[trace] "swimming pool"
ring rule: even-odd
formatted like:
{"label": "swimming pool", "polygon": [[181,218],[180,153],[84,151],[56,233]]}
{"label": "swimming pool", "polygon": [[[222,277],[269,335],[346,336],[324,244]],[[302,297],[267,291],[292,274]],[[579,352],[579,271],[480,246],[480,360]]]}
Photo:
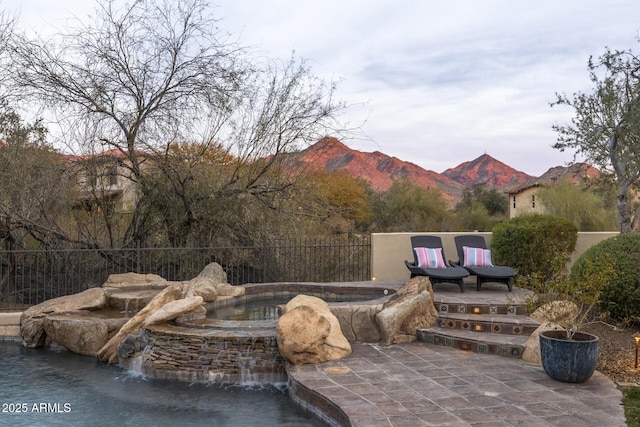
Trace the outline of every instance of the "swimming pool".
{"label": "swimming pool", "polygon": [[133,375],[121,368],[104,364],[91,357],[77,355],[65,350],[42,350],[27,349],[14,342],[0,342],[0,425],[23,426],[136,426],[201,426],[205,425],[226,426],[323,426],[322,422],[299,408],[288,396],[284,384],[268,385],[254,387],[159,380]]}

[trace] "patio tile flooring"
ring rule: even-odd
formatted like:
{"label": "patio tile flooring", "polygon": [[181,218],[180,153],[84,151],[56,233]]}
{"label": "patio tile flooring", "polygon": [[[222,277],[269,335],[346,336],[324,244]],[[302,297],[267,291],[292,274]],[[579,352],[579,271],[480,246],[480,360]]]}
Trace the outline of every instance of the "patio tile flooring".
{"label": "patio tile flooring", "polygon": [[[324,407],[329,402],[337,405],[352,426],[551,426],[626,426],[621,393],[610,379],[598,372],[584,384],[572,384],[553,381],[547,376],[542,367],[526,363],[521,360],[458,350],[421,343],[411,343],[388,346],[376,343],[352,343],[353,354],[341,360],[315,365],[288,366],[291,392],[312,391],[317,401],[306,402],[307,407]],[[328,369],[337,367],[348,369]]]}
{"label": "patio tile flooring", "polygon": [[[341,360],[314,365],[287,366],[290,393],[301,405],[338,420],[337,424],[357,427],[402,426],[414,427],[423,426],[552,426],[609,427],[626,426],[621,392],[611,380],[597,371],[590,380],[581,384],[562,383],[550,379],[541,366],[526,363],[520,359],[472,352],[419,342],[387,346],[379,343],[352,343],[353,354]],[[523,291],[516,288],[509,294],[503,284],[484,284],[481,292],[475,292],[475,284],[470,281],[465,284],[466,293],[460,293],[457,285],[442,284],[434,286],[436,302],[468,304],[503,304],[524,299]],[[403,283],[393,282],[386,285],[396,289]]]}

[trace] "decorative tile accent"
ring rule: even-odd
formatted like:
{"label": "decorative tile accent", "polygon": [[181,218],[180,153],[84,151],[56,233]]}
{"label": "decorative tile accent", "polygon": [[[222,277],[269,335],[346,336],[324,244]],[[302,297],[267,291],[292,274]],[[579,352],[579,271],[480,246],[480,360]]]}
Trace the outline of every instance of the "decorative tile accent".
{"label": "decorative tile accent", "polygon": [[489,347],[487,344],[483,343],[478,343],[478,345],[477,349],[478,353],[488,354]]}
{"label": "decorative tile accent", "polygon": [[497,323],[492,323],[491,328],[491,332],[497,334],[502,333],[502,325]]}
{"label": "decorative tile accent", "polygon": [[461,304],[459,305],[458,306],[458,313],[466,313],[466,305]]}
{"label": "decorative tile accent", "polygon": [[513,325],[512,328],[512,334],[515,335],[522,335],[523,333],[523,327],[519,325]]}
{"label": "decorative tile accent", "polygon": [[516,307],[512,306],[510,306],[509,308],[508,306],[507,313],[509,315],[516,315]]}
{"label": "decorative tile accent", "polygon": [[473,330],[476,332],[483,332],[484,330],[485,329],[483,324],[474,324],[473,326]]}
{"label": "decorative tile accent", "polygon": [[431,334],[424,334],[422,338],[425,343],[434,344],[435,342],[434,336]]}
{"label": "decorative tile accent", "polygon": [[464,330],[468,331],[471,330],[471,323],[467,321],[462,321],[461,324],[461,329]]}
{"label": "decorative tile accent", "polygon": [[489,314],[492,314],[497,315],[498,313],[498,307],[496,306],[490,306],[489,309]]}
{"label": "decorative tile accent", "polygon": [[443,313],[447,313],[449,309],[449,308],[448,304],[441,304],[440,307],[440,312]]}
{"label": "decorative tile accent", "polygon": [[476,314],[481,314],[482,310],[481,311],[481,307],[474,307],[473,309],[473,313]]}
{"label": "decorative tile accent", "polygon": [[510,354],[509,348],[502,346],[498,346],[496,350],[496,354],[502,356],[509,356]]}
{"label": "decorative tile accent", "polygon": [[450,329],[455,329],[456,327],[456,321],[454,320],[447,320],[445,326]]}
{"label": "decorative tile accent", "polygon": [[447,347],[454,348],[455,344],[455,339],[450,337],[445,337],[445,346]]}

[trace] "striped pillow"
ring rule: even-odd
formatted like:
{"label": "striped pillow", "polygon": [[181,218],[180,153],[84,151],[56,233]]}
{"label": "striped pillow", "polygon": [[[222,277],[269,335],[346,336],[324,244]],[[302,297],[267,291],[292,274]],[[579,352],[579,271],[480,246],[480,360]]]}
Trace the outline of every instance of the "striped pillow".
{"label": "striped pillow", "polygon": [[491,259],[491,251],[487,249],[463,246],[463,267],[493,267]]}
{"label": "striped pillow", "polygon": [[446,265],[444,261],[442,250],[441,248],[435,248],[415,247],[414,250],[417,262],[418,262],[418,267],[423,268],[446,268]]}

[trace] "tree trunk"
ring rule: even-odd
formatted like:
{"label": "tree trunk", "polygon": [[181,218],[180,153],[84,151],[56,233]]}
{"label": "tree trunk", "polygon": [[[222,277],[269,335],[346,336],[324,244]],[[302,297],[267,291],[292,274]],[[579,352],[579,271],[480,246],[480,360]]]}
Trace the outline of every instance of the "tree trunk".
{"label": "tree trunk", "polygon": [[616,130],[610,137],[607,147],[618,185],[617,207],[618,213],[618,220],[621,234],[632,231],[630,214],[628,204],[628,190],[631,183],[628,181],[626,171],[627,170],[625,161],[618,151],[618,131]]}

